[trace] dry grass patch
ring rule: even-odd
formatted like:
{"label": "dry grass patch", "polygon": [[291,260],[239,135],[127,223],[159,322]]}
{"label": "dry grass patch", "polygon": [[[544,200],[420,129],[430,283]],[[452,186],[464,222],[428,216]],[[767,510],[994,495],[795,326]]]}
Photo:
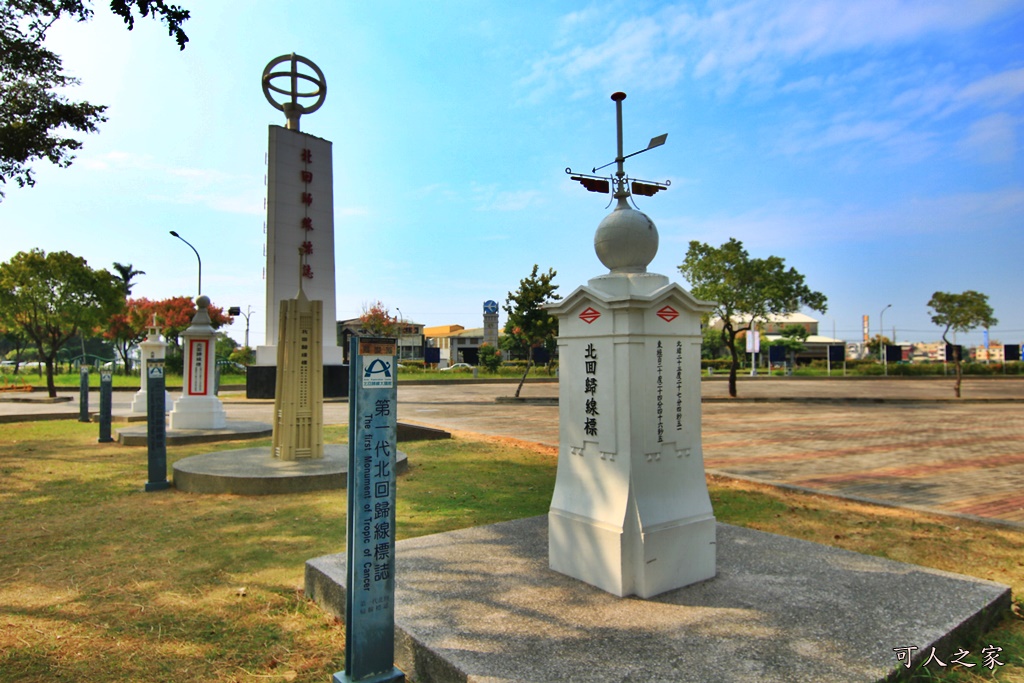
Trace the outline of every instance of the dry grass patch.
{"label": "dry grass patch", "polygon": [[[303,597],[302,585],[305,560],[344,549],[345,499],[342,491],[260,497],[192,495],[173,490],[144,494],[146,449],[96,443],[97,426],[68,421],[0,424],[0,681],[40,682],[58,679],[80,682],[137,681],[325,681],[343,666],[344,629]],[[1019,596],[1024,588],[1024,534],[1018,531],[713,478],[710,486],[717,518],[727,522],[1008,583]],[[557,463],[552,451],[496,439],[460,437],[449,441],[402,443],[412,465],[398,485],[397,528],[399,539],[546,513]],[[976,653],[984,643],[1004,647],[997,681],[1024,681],[1024,621],[1007,615],[1005,622],[971,648]],[[197,453],[255,445],[249,442],[170,448],[169,462]],[[945,672],[933,680],[974,682],[993,679],[989,671]],[[344,442],[344,427],[325,429],[327,443]]]}

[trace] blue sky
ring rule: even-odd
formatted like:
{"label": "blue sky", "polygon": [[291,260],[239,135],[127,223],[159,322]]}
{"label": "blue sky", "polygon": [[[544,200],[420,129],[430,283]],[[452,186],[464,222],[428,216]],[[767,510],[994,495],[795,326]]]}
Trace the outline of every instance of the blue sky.
{"label": "blue sky", "polygon": [[[605,271],[592,250],[593,232],[607,211],[607,197],[587,192],[563,173],[566,167],[585,171],[615,158],[615,118],[610,93],[624,90],[625,151],[641,150],[654,135],[668,133],[668,144],[626,162],[633,177],[672,182],[671,190],[636,202],[658,225],[662,245],[650,268],[686,285],[676,270],[691,239],[718,245],[735,236],[754,257],[781,256],[830,300],[820,331],[857,341],[865,313],[875,334],[884,307],[885,334],[901,341],[938,340],[941,331],[930,322],[926,304],[934,290],[986,292],[1000,322],[991,337],[1006,343],[1024,342],[1024,234],[1024,0],[842,0],[634,3],[253,1],[190,1],[189,46],[181,53],[160,25],[144,19],[130,33],[98,1],[93,22],[52,27],[48,42],[82,83],[71,96],[109,105],[108,119],[66,170],[37,163],[37,187],[9,187],[0,208],[0,260],[32,247],[72,251],[99,268],[118,260],[145,271],[133,294],[153,298],[195,294],[196,264],[190,249],[167,233],[175,229],[202,253],[204,291],[219,305],[253,306],[251,343],[263,344],[263,201],[267,126],[284,120],[265,100],[259,83],[263,67],[275,56],[295,52],[317,62],[329,82],[323,109],[302,118],[302,131],[333,140],[338,319],[354,317],[376,299],[417,323],[480,326],[483,300],[503,301],[535,264],[555,270],[562,295]],[[228,332],[241,342],[245,324],[240,318]],[[978,344],[980,332],[959,341]]]}

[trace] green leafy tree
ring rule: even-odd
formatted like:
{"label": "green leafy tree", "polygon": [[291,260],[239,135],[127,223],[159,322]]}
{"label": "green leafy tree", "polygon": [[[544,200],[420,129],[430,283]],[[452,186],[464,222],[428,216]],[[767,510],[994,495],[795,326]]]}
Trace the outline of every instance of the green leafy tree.
{"label": "green leafy tree", "polygon": [[234,349],[228,357],[230,361],[247,366],[252,365],[255,361],[255,350],[250,347],[245,346],[241,346]]}
{"label": "green leafy tree", "polygon": [[806,348],[804,343],[809,335],[807,329],[800,325],[792,324],[794,325],[788,325],[781,330],[781,337],[772,343],[773,346],[779,346],[786,349],[790,367],[794,367],[796,354],[802,352]]}
{"label": "green leafy tree", "polygon": [[737,397],[736,377],[740,361],[736,337],[772,316],[793,313],[804,307],[821,312],[826,312],[827,302],[825,295],[806,286],[804,276],[792,268],[786,268],[782,258],[773,256],[763,259],[752,259],[739,240],[731,239],[719,248],[692,240],[683,262],[678,269],[691,285],[691,293],[698,298],[716,302],[715,313],[722,321],[721,338],[731,357],[729,384],[729,395]]}
{"label": "green leafy tree", "polygon": [[558,320],[545,309],[544,305],[562,299],[556,292],[559,286],[552,283],[557,272],[550,268],[547,273],[539,273],[539,266],[535,264],[529,276],[521,280],[517,292],[509,292],[504,309],[509,316],[504,328],[506,348],[516,353],[524,355],[527,360],[525,370],[515,394],[518,399],[525,380],[534,361],[534,348],[546,348],[550,354],[554,351],[558,329]]}
{"label": "green leafy tree", "polygon": [[701,352],[702,358],[713,360],[722,357],[727,349],[723,341],[720,331],[713,328],[708,325],[702,325],[702,339]]}
{"label": "green leafy tree", "polygon": [[28,340],[18,327],[9,322],[5,324],[2,314],[0,316],[0,358],[14,361],[14,366],[13,370],[14,374],[18,374],[24,352],[28,344]]}
{"label": "green leafy tree", "polygon": [[18,328],[36,346],[40,358],[45,364],[49,396],[56,397],[53,375],[58,352],[71,338],[99,327],[120,311],[124,304],[122,290],[115,277],[105,270],[92,270],[83,258],[64,252],[46,252],[35,249],[29,252],[19,252],[7,262],[0,264],[0,313],[6,325]]}
{"label": "green leafy tree", "polygon": [[[105,119],[105,106],[68,100],[62,92],[80,82],[65,73],[61,58],[43,45],[48,29],[61,18],[84,23],[94,15],[88,0],[6,0],[0,3],[0,184],[12,179],[21,187],[35,185],[31,162],[44,159],[61,167],[68,167],[74,159],[73,152],[81,148],[82,143],[67,133],[92,133]],[[123,19],[130,31],[134,26],[136,13],[162,21],[182,50],[188,39],[181,27],[190,12],[160,0],[109,0],[110,11]]]}
{"label": "green leafy tree", "polygon": [[487,371],[493,373],[497,371],[501,364],[502,360],[500,349],[488,343],[484,343],[479,347],[478,354],[478,362]]}
{"label": "green leafy tree", "polygon": [[240,346],[238,342],[233,339],[225,332],[217,332],[215,346],[215,354],[217,358],[229,358],[233,351]]}
{"label": "green leafy tree", "polygon": [[[931,318],[932,322],[943,329],[942,338],[947,345],[952,344],[947,336],[950,331],[964,333],[979,327],[989,328],[999,324],[989,303],[987,295],[971,290],[958,294],[935,291],[927,306],[932,309]],[[956,352],[954,359],[956,369],[955,396],[961,398],[962,368],[962,360]]]}
{"label": "green leafy tree", "polygon": [[882,357],[884,347],[892,344],[891,340],[886,336],[879,333],[874,335],[866,344],[867,349],[872,358],[878,359]]}

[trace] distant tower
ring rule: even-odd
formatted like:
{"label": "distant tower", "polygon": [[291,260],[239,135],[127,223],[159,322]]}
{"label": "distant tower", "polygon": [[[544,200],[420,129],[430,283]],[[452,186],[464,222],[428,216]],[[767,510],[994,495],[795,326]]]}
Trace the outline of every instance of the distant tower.
{"label": "distant tower", "polygon": [[276,387],[272,455],[286,461],[323,457],[323,349],[322,342],[323,306],[321,300],[309,301],[302,288],[302,275],[297,298],[281,300],[278,330]]}
{"label": "distant tower", "polygon": [[498,329],[498,303],[492,300],[484,301],[483,308],[484,334],[483,339],[484,343],[489,344],[497,349],[498,345],[499,334]]}

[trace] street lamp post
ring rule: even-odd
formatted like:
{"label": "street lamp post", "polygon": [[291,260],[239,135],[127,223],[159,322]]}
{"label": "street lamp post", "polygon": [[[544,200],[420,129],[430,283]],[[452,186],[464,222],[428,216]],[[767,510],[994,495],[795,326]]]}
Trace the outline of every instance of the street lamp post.
{"label": "street lamp post", "polygon": [[883,364],[884,369],[884,373],[887,377],[887,360],[883,343],[884,328],[883,321],[884,312],[893,306],[889,303],[880,313],[879,319],[880,329],[879,342],[880,356],[880,360]]}
{"label": "street lamp post", "polygon": [[202,294],[201,287],[201,275],[202,267],[200,255],[194,246],[182,237],[175,231],[171,230],[170,234],[183,242],[191,248],[197,257],[198,265],[198,288],[197,297]]}
{"label": "street lamp post", "polygon": [[397,341],[398,345],[398,357],[400,362],[402,359],[402,343],[401,345],[402,335],[404,330],[404,326],[402,322],[402,313],[399,307],[396,306],[396,309],[399,315],[399,328]]}
{"label": "street lamp post", "polygon": [[247,311],[245,315],[246,323],[245,335],[244,342],[244,346],[249,349],[249,340],[250,318],[252,311],[250,305],[247,305]]}

